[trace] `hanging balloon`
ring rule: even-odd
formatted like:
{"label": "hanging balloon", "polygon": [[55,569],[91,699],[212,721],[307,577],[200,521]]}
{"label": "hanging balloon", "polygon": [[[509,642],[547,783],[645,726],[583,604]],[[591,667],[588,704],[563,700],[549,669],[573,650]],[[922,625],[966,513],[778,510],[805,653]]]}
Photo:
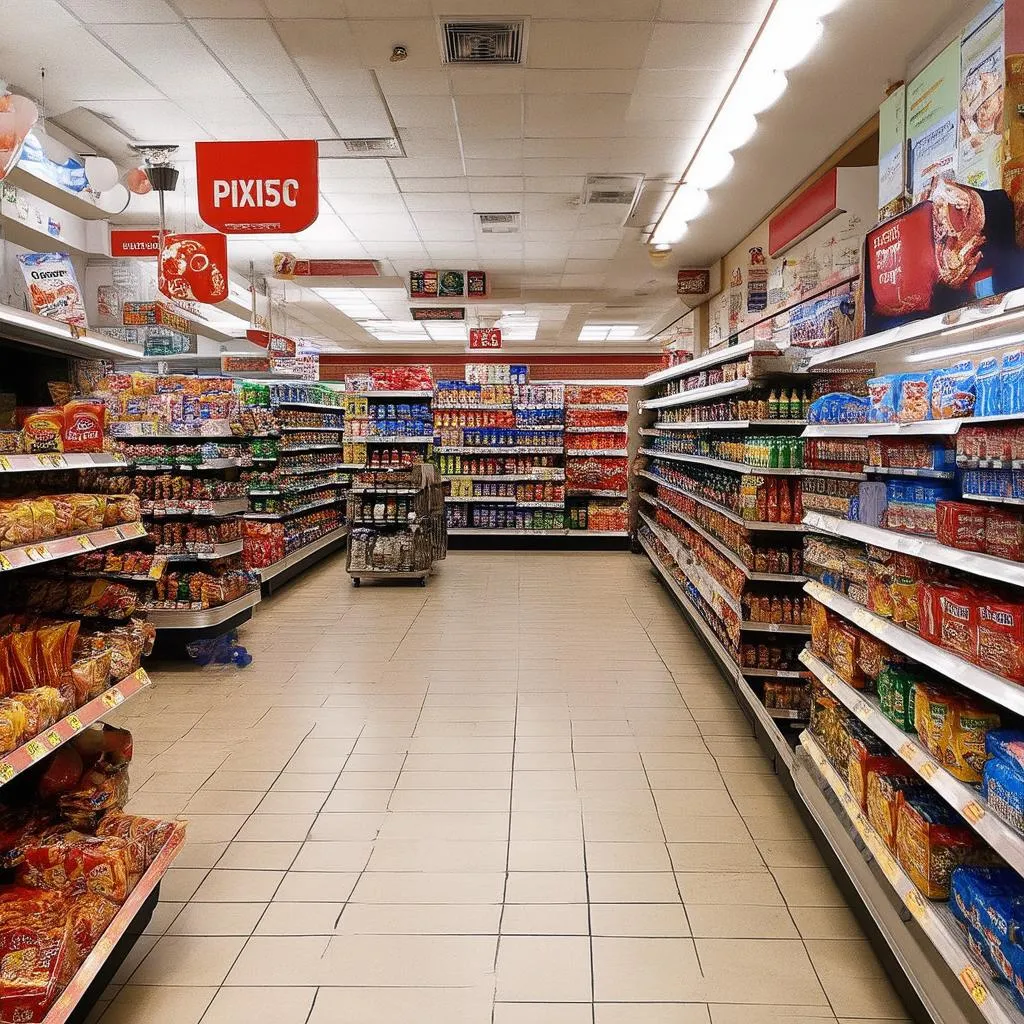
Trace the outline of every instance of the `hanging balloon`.
{"label": "hanging balloon", "polygon": [[116,181],[113,187],[101,193],[98,198],[97,205],[106,212],[112,214],[118,214],[124,211],[130,203],[131,194],[126,187]]}
{"label": "hanging balloon", "polygon": [[120,173],[116,165],[109,159],[102,157],[90,156],[85,159],[85,172],[91,188],[100,193],[109,191],[118,184]]}
{"label": "hanging balloon", "polygon": [[124,183],[129,191],[137,195],[145,195],[152,191],[152,185],[144,168],[133,168],[127,172],[124,178]]}
{"label": "hanging balloon", "polygon": [[38,118],[38,112],[34,103],[24,97],[6,93],[0,96],[0,179],[6,176],[18,161],[26,136]]}

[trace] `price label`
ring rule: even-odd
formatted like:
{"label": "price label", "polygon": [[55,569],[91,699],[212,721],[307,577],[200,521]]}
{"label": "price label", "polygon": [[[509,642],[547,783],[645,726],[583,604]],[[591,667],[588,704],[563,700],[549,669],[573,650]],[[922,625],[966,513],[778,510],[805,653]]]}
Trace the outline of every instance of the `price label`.
{"label": "price label", "polygon": [[871,711],[871,707],[862,699],[857,699],[854,703],[852,710],[855,715],[859,718],[864,719],[870,715]]}
{"label": "price label", "polygon": [[112,688],[102,695],[102,701],[108,708],[112,709],[118,706],[124,699],[119,690]]}
{"label": "price label", "polygon": [[35,761],[46,754],[47,750],[37,738],[26,744],[25,749],[30,758]]}
{"label": "price label", "polygon": [[970,823],[977,824],[985,815],[985,809],[976,801],[971,801],[962,808],[962,814]]}
{"label": "price label", "polygon": [[909,763],[914,764],[919,756],[920,752],[918,748],[912,743],[908,741],[899,748],[899,756]]}
{"label": "price label", "polygon": [[123,527],[119,526],[115,528],[115,532],[117,536],[121,541],[127,539],[125,531]]}
{"label": "price label", "polygon": [[938,772],[938,767],[932,760],[927,760],[922,763],[919,769],[922,776],[926,781],[930,781]]}
{"label": "price label", "polygon": [[92,540],[88,535],[79,535],[77,538],[77,542],[82,549],[90,549],[94,547]]}
{"label": "price label", "polygon": [[0,468],[4,471],[11,471],[11,463],[9,459],[5,456],[0,456]]}
{"label": "price label", "polygon": [[83,727],[83,723],[77,714],[72,714],[67,717],[66,721],[70,728],[75,732],[80,731]]}
{"label": "price label", "polygon": [[919,892],[916,890],[909,890],[904,896],[904,902],[914,917],[920,921],[926,916],[926,906]]}
{"label": "price label", "polygon": [[7,556],[1,553],[0,554],[0,570],[4,570],[4,571],[12,569],[12,564]]}
{"label": "price label", "polygon": [[45,545],[38,545],[34,547],[26,548],[26,553],[30,560],[35,561],[47,560],[51,555]]}
{"label": "price label", "polygon": [[112,453],[111,457],[113,461],[121,464],[125,464],[126,460],[125,456],[121,453]]}
{"label": "price label", "polygon": [[47,735],[46,738],[51,748],[55,748],[61,745],[63,741],[59,733],[55,730],[51,730]]}
{"label": "price label", "polygon": [[2,761],[0,764],[0,783],[6,783],[11,781],[17,774],[16,769],[7,761]]}
{"label": "price label", "polygon": [[984,1004],[988,998],[988,991],[976,969],[972,966],[967,966],[960,972],[959,977],[962,984],[976,1004],[980,1006]]}
{"label": "price label", "polygon": [[51,455],[46,457],[47,463],[53,468],[66,468],[68,464],[65,458],[61,455]]}

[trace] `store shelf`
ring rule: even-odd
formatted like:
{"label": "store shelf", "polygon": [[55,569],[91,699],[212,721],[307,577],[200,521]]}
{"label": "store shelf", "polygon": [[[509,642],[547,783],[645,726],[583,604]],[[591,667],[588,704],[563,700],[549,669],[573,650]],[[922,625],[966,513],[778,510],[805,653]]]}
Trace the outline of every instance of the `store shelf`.
{"label": "store shelf", "polygon": [[89,551],[108,547],[132,540],[140,539],[146,536],[146,528],[140,521],[49,540],[35,544],[7,548],[0,551],[0,572],[43,564],[74,556]]}
{"label": "store shelf", "polygon": [[898,626],[815,581],[809,581],[805,586],[805,592],[835,612],[902,653],[958,683],[965,688],[1019,714],[1024,714],[1024,687],[1005,678],[994,674]]}
{"label": "store shelf", "polygon": [[[563,432],[567,429],[562,423],[552,423],[548,424],[517,424],[512,429],[519,431],[529,431],[538,432],[542,431]],[[464,428],[446,428],[449,429],[480,429],[472,427],[466,427]],[[620,432],[625,432],[626,428],[622,427]]]}
{"label": "store shelf", "polygon": [[330,405],[292,401],[277,401],[279,402],[273,403],[274,407],[282,407],[344,414],[344,405]]}
{"label": "store shelf", "polygon": [[303,486],[285,490],[279,489],[253,489],[246,492],[250,498],[259,497],[282,497],[293,496],[329,487],[346,487],[350,485],[349,481],[328,480],[318,481]]}
{"label": "store shelf", "polygon": [[702,638],[717,660],[722,671],[740,701],[746,704],[772,744],[780,761],[787,766],[793,762],[793,752],[777,725],[744,678],[744,671],[714,633],[674,576],[664,564],[642,535],[638,541],[673,594],[693,628]]}
{"label": "store shelf", "polygon": [[[510,404],[503,404],[497,405],[464,403],[458,404],[440,404],[434,403],[432,407],[434,412],[440,412],[451,410],[494,411],[512,411],[514,407]],[[536,408],[529,406],[517,406],[521,409],[526,408]]]}
{"label": "store shelf", "polygon": [[248,498],[241,498],[216,501],[181,500],[172,507],[168,507],[167,503],[157,501],[142,503],[142,515],[154,518],[167,518],[187,516],[218,518],[230,516],[245,511],[248,507]]}
{"label": "store shelf", "polygon": [[127,464],[123,456],[104,454],[54,454],[44,454],[22,455],[18,454],[0,455],[0,473],[45,472],[67,469],[115,468],[126,468]]}
{"label": "store shelf", "polygon": [[751,678],[805,680],[809,678],[809,673],[804,671],[775,669],[763,669],[751,667],[741,667],[742,675]]}
{"label": "store shelf", "polygon": [[648,471],[640,471],[637,475],[654,482],[658,485],[690,498],[696,502],[721,514],[733,522],[749,530],[757,532],[777,532],[802,533],[806,531],[806,527],[802,524],[796,524],[750,521],[722,505],[701,496]]}
{"label": "store shelf", "polygon": [[434,444],[434,436],[416,436],[412,435],[406,436],[399,435],[397,436],[347,436],[343,438],[344,443],[361,444],[389,444],[393,445],[414,444],[430,445]]}
{"label": "store shelf", "polygon": [[608,538],[606,537],[624,538],[629,536],[629,531],[623,530],[602,530],[580,529],[570,529],[566,531],[568,536],[574,538],[599,537]]}
{"label": "store shelf", "polygon": [[807,512],[804,518],[804,525],[818,532],[871,545],[1009,584],[1024,586],[1024,564],[974,552],[966,551],[944,545],[932,538],[915,536],[844,520],[814,512]]}
{"label": "store shelf", "polygon": [[80,967],[45,1015],[41,1024],[64,1024],[84,1018],[77,1012],[82,999],[103,973],[111,954],[128,934],[147,901],[154,896],[154,892],[184,846],[186,835],[186,823],[177,822],[167,841],[154,858]]}
{"label": "store shelf", "polygon": [[167,562],[176,561],[213,560],[242,553],[243,547],[243,540],[238,540],[211,545],[211,551],[195,552],[157,552],[166,556]]}
{"label": "store shelf", "polygon": [[273,580],[302,562],[343,540],[348,534],[347,526],[332,531],[309,543],[289,553],[285,557],[270,565],[256,570],[260,576],[261,582],[265,584]]}
{"label": "store shelf", "polygon": [[307,433],[311,432],[318,433],[324,433],[343,434],[344,425],[332,427],[326,426],[315,427],[285,426],[280,427],[281,433]]}
{"label": "store shelf", "polygon": [[470,497],[458,496],[448,496],[443,500],[447,503],[482,503],[505,504],[516,504],[517,498],[514,496],[474,496]]}
{"label": "store shelf", "polygon": [[760,467],[695,455],[664,452],[648,448],[641,448],[639,453],[649,457],[662,458],[673,461],[706,466],[747,475],[799,476],[805,475],[806,471],[802,469]]}
{"label": "store shelf", "polygon": [[842,479],[856,480],[861,481],[867,480],[867,475],[862,472],[852,472],[824,469],[801,469],[800,474],[806,477],[818,477]]}
{"label": "store shelf", "polygon": [[568,426],[564,428],[566,433],[577,434],[597,433],[620,434],[626,434],[628,430],[626,423],[620,426],[610,426],[582,427]]}
{"label": "store shelf", "polygon": [[734,381],[724,382],[706,387],[692,390],[673,395],[641,402],[640,406],[641,410],[653,410],[678,407],[689,405],[751,390],[757,382],[753,378]]}
{"label": "store shelf", "polygon": [[808,425],[802,436],[806,438],[866,438],[876,436],[916,435],[949,436],[957,434],[962,423],[971,421],[951,420],[930,420],[907,423],[843,424],[818,424]]}
{"label": "store shelf", "polygon": [[967,500],[989,503],[1021,506],[1024,505],[1024,498],[1008,497],[998,497],[994,496],[969,493],[962,493],[962,499]]}
{"label": "store shelf", "polygon": [[160,472],[175,471],[190,471],[219,470],[242,467],[242,459],[233,457],[206,460],[200,463],[191,463],[174,461],[162,463],[141,463],[137,461],[133,463],[133,469],[140,471],[155,471]]}
{"label": "store shelf", "polygon": [[[478,447],[435,447],[435,454],[449,454],[472,455],[487,457],[494,455],[519,454],[540,454],[563,455],[563,447],[533,447],[529,446],[511,447]],[[489,477],[480,477],[487,479],[498,479]]]}
{"label": "store shelf", "polygon": [[365,466],[361,464],[332,464],[327,466],[299,467],[290,468],[288,467],[281,469],[279,474],[281,477],[296,476],[302,476],[326,472],[364,470]]}
{"label": "store shelf", "polygon": [[725,363],[739,361],[749,356],[759,355],[766,356],[777,356],[781,353],[779,347],[762,341],[751,341],[732,346],[722,346],[714,351],[687,362],[655,372],[644,379],[643,386],[647,387],[661,384],[676,379],[693,375],[704,369],[721,365]]}
{"label": "store shelf", "polygon": [[471,479],[475,480],[497,482],[563,482],[565,478],[564,472],[539,469],[537,473],[552,473],[553,475],[519,474],[507,475],[467,474],[442,475],[441,480]]}
{"label": "store shelf", "polygon": [[920,742],[916,735],[903,732],[884,715],[874,695],[857,691],[840,678],[829,666],[806,649],[801,654],[801,660],[821,683],[853,714],[879,737],[934,790],[957,811],[974,830],[1015,870],[1024,875],[1024,836],[1005,822],[988,805],[978,788],[959,781],[942,766]]}
{"label": "store shelf", "polygon": [[345,391],[346,398],[351,397],[366,398],[370,400],[388,401],[394,399],[432,399],[434,391],[377,391],[351,392]]}
{"label": "store shelf", "polygon": [[595,498],[626,499],[629,495],[625,491],[593,489],[568,487],[566,492],[568,497],[588,497]]}
{"label": "store shelf", "polygon": [[[811,626],[802,624],[770,623],[745,620],[741,622],[741,629],[746,632],[753,632],[790,635],[805,636],[811,636]],[[794,576],[794,580],[799,579]]]}
{"label": "store shelf", "polygon": [[151,681],[145,670],[139,669],[102,693],[37,736],[29,740],[0,759],[0,785],[6,784],[44,757],[72,739],[84,729],[102,720],[109,712],[151,685]]}
{"label": "store shelf", "polygon": [[564,501],[551,501],[521,502],[517,502],[517,507],[521,508],[536,509],[551,509],[555,510],[564,508]]}
{"label": "store shelf", "polygon": [[627,457],[629,453],[627,449],[601,449],[599,450],[566,450],[565,455],[569,457],[583,458],[588,457]]}
{"label": "store shelf", "polygon": [[[605,404],[597,403],[593,404],[589,403],[567,403],[566,408],[582,410],[601,411],[630,412],[630,405],[627,403]],[[556,407],[543,407],[523,406],[519,408],[564,408],[560,406]]]}
{"label": "store shelf", "polygon": [[887,467],[865,466],[863,471],[869,476],[894,476],[949,480],[955,478],[955,472],[942,470],[895,467]]}
{"label": "store shelf", "polygon": [[796,428],[806,426],[806,421],[802,419],[770,419],[768,420],[738,420],[706,422],[655,423],[653,428],[655,432],[687,432],[713,430],[732,430],[769,429],[776,427]]}
{"label": "store shelf", "polygon": [[462,527],[450,527],[447,531],[448,535],[477,536],[534,536],[563,537],[568,536],[570,531],[563,529],[553,529],[549,530],[537,529],[497,529]]}
{"label": "store shelf", "polygon": [[772,719],[777,721],[800,722],[805,722],[809,719],[807,712],[792,709],[778,708],[766,708],[766,712]]}
{"label": "store shelf", "polygon": [[243,518],[250,520],[265,521],[279,521],[307,513],[319,509],[335,505],[345,501],[344,497],[336,497],[331,499],[308,504],[297,508],[278,513],[245,512]]}
{"label": "store shelf", "polygon": [[[562,411],[567,407],[563,405],[547,405],[527,404],[525,405],[517,405],[513,408],[517,410],[544,411]],[[586,407],[595,409],[606,408],[613,408],[605,406],[590,406]]]}
{"label": "store shelf", "polygon": [[279,457],[293,454],[320,451],[336,451],[340,445],[339,443],[317,445],[313,444],[307,445],[281,446],[278,450]]}
{"label": "store shelf", "polygon": [[148,610],[147,617],[157,629],[201,629],[223,624],[241,612],[254,608],[261,600],[260,590],[254,590],[230,602],[209,609],[156,609]]}
{"label": "store shelf", "polygon": [[828,760],[821,748],[808,731],[801,734],[801,746],[839,802],[846,817],[857,833],[891,886],[918,924],[941,958],[959,980],[979,1008],[984,1018],[994,1024],[1019,1024],[1020,1018],[1006,990],[991,980],[989,968],[973,958],[964,944],[963,935],[946,904],[931,902],[923,896],[877,834],[846,784]]}
{"label": "store shelf", "polygon": [[386,485],[377,487],[367,486],[361,486],[358,488],[354,488],[349,492],[356,495],[367,494],[382,494],[394,496],[410,496],[420,493],[420,488],[391,487]]}

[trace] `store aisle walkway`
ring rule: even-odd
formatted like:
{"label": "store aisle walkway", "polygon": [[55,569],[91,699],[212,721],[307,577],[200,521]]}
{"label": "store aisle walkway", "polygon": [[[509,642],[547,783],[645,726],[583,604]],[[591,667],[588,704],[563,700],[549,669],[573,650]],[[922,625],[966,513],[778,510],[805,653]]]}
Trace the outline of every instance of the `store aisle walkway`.
{"label": "store aisle walkway", "polygon": [[103,1024],[614,1024],[777,1024],[901,1020],[905,1013],[722,680],[643,558],[624,554],[452,553],[426,588],[351,586],[339,557],[263,604],[242,637],[255,657],[250,669],[157,671],[155,689],[120,715],[137,737],[131,811],[189,818],[189,844],[166,880],[154,922],[119,973],[98,1016]]}

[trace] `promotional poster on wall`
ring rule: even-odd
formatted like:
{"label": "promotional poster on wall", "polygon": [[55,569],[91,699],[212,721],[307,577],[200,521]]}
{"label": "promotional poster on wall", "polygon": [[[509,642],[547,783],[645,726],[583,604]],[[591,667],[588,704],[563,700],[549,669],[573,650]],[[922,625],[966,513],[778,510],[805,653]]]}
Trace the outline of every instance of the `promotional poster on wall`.
{"label": "promotional poster on wall", "polygon": [[961,78],[961,42],[957,40],[949,45],[909,84],[907,92],[907,135],[909,143],[909,185],[914,204],[928,199],[935,182],[939,180],[956,181],[959,159],[958,132]]}

